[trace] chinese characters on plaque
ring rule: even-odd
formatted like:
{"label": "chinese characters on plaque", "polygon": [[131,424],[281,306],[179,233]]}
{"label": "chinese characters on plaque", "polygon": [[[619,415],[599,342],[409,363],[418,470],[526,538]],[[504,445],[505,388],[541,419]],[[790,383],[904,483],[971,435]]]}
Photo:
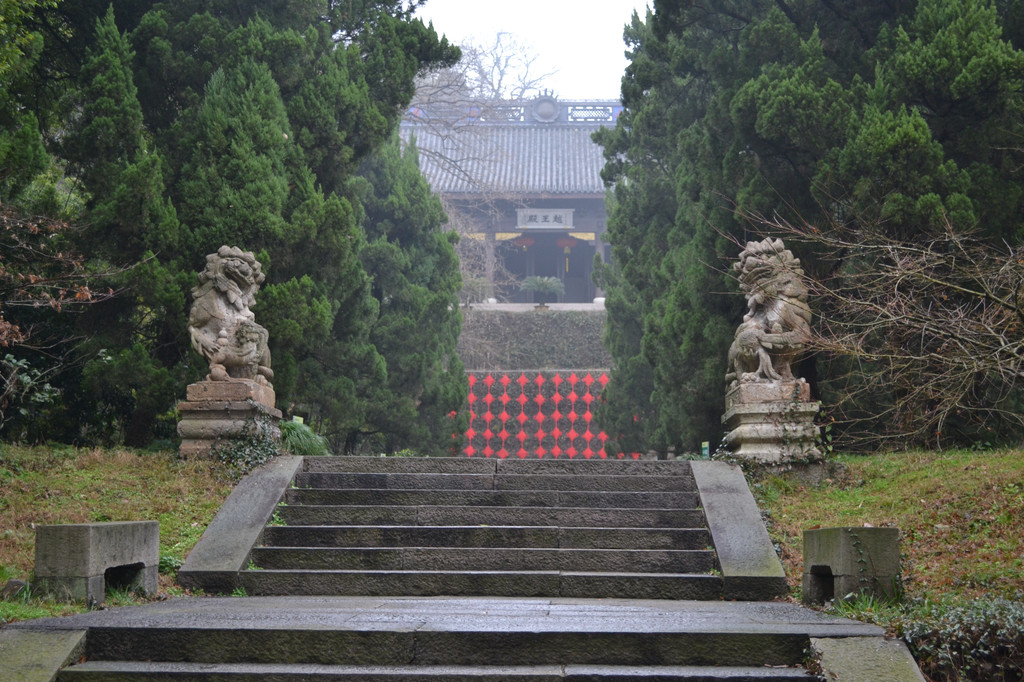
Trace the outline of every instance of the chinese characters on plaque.
{"label": "chinese characters on plaque", "polygon": [[573,217],[574,209],[517,209],[517,222],[518,228],[523,230],[534,229],[571,229],[573,225]]}

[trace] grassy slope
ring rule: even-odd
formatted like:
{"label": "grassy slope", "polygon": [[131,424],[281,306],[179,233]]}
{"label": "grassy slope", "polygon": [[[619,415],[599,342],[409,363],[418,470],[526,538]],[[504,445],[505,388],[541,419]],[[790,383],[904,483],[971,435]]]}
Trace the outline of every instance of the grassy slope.
{"label": "grassy slope", "polygon": [[[181,461],[169,452],[139,452],[123,449],[105,450],[101,449],[81,450],[63,446],[27,448],[0,444],[0,587],[11,578],[29,579],[34,559],[34,525],[98,521],[157,520],[160,524],[160,555],[182,560],[197,541],[231,489],[226,470],[221,465],[206,461]],[[23,597],[0,603],[0,624],[9,620],[68,612],[76,608],[69,605]],[[161,575],[161,589],[173,589],[171,579]]]}
{"label": "grassy slope", "polygon": [[802,572],[802,530],[818,526],[899,526],[906,592],[909,597],[943,597],[1018,596],[1024,589],[1024,454],[1015,449],[989,452],[919,452],[839,457],[840,473],[820,486],[805,486],[774,477],[754,485],[760,503],[770,514],[770,532],[780,547],[792,586],[799,585]]}

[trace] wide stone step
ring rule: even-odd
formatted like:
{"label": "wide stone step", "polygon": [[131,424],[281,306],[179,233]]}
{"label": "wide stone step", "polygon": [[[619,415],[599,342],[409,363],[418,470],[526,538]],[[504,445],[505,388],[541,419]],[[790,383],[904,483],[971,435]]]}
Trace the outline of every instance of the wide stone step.
{"label": "wide stone step", "polygon": [[697,492],[592,492],[546,490],[538,491],[512,490],[465,490],[461,491],[376,489],[313,489],[291,488],[285,492],[284,501],[289,505],[428,506],[566,507],[609,508],[668,508],[695,509],[700,502]]}
{"label": "wide stone step", "polygon": [[502,525],[512,523],[521,526],[574,526],[672,528],[691,528],[705,526],[703,511],[692,509],[633,509],[514,507],[455,506],[302,505],[284,505],[277,508],[277,517],[287,525]]}
{"label": "wide stone step", "polygon": [[57,677],[60,682],[130,682],[141,679],[152,682],[192,680],[209,682],[227,680],[234,682],[300,682],[304,680],[319,682],[581,682],[629,682],[633,680],[652,682],[805,682],[816,679],[801,667],[772,668],[762,667],[563,665],[511,666],[367,666],[299,664],[242,664],[174,663],[123,661],[98,661],[84,663],[65,670]]}
{"label": "wide stone step", "polygon": [[709,548],[711,539],[707,529],[597,528],[523,526],[269,526],[263,532],[263,546],[302,547],[456,547],[618,549],[671,549],[688,550]]}
{"label": "wide stone step", "polygon": [[595,573],[544,571],[262,571],[239,572],[238,581],[248,595],[322,595],[364,597],[383,597],[394,595],[425,597],[570,597],[610,599],[722,599],[722,580],[719,576],[657,573]]}
{"label": "wide stone step", "polygon": [[494,474],[496,470],[496,461],[485,458],[451,457],[375,457],[343,456],[304,457],[303,470],[309,472],[391,473],[407,473]]}
{"label": "wide stone step", "polygon": [[120,624],[91,626],[85,652],[86,660],[121,660],[217,663],[356,665],[530,665],[561,664],[633,666],[644,665],[798,665],[810,640],[801,628],[745,623],[743,628],[730,627],[727,622],[691,630],[665,629],[672,621],[650,616],[643,608],[633,608],[617,622],[608,622],[597,608],[580,609],[571,622],[541,614],[517,613],[511,609],[524,600],[505,600],[506,604],[493,604],[500,618],[481,617],[473,612],[440,614],[444,622],[430,625],[434,620],[425,614],[398,610],[379,612],[369,609],[343,623],[323,624],[321,618],[306,611],[296,614],[294,624],[284,625],[277,617],[268,623],[251,614],[246,621],[231,620],[232,609],[226,607],[214,623],[190,610],[182,623],[161,622],[156,610],[146,626]]}
{"label": "wide stone step", "polygon": [[[798,667],[813,639],[881,637],[880,627],[833,617],[785,602],[752,602],[559,598],[290,596],[286,597],[216,597],[180,599],[12,624],[1,631],[13,645],[76,646],[72,660],[86,663],[63,679],[125,667],[139,679],[152,679],[142,672],[161,669],[180,674],[176,679],[215,679],[219,677],[189,677],[194,671],[256,671],[266,680],[275,680],[274,673],[392,674],[392,678],[459,679],[461,674],[491,674],[491,682],[502,679],[500,671],[529,675],[541,666],[553,675],[576,675],[578,679],[613,680],[655,675],[650,679],[761,679],[753,669],[775,678],[761,668]],[[691,670],[695,666],[712,666],[714,670]]]}
{"label": "wide stone step", "polygon": [[499,548],[435,548],[413,547],[385,548],[304,548],[260,547],[252,550],[251,561],[262,569],[287,570],[418,570],[515,571],[519,570],[654,573],[709,573],[717,567],[714,552],[709,550],[643,550]]}
{"label": "wide stone step", "polygon": [[616,460],[571,458],[543,459],[509,459],[496,461],[497,474],[546,474],[603,475],[680,476],[692,476],[689,461]]}
{"label": "wide stone step", "polygon": [[546,474],[499,474],[493,475],[469,473],[396,473],[306,472],[295,475],[294,485],[299,488],[336,488],[471,490],[548,490],[571,491],[638,491],[661,492],[693,491],[695,486],[691,477],[680,476],[636,475]]}
{"label": "wide stone step", "polygon": [[407,458],[395,457],[352,457],[329,456],[304,458],[304,470],[308,472],[399,473],[542,474],[592,474],[682,476],[692,475],[689,462],[684,461],[614,460],[565,458],[549,459],[512,459],[449,457],[426,458],[422,457]]}

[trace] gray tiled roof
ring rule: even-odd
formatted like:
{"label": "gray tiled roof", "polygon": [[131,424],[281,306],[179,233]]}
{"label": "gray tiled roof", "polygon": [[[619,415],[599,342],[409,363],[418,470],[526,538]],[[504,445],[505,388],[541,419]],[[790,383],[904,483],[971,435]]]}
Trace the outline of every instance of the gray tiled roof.
{"label": "gray tiled roof", "polygon": [[595,125],[561,124],[504,125],[492,123],[462,125],[457,134],[423,125],[403,125],[402,135],[407,139],[410,131],[414,131],[420,154],[420,167],[435,191],[441,194],[467,194],[494,193],[559,195],[604,194],[605,188],[600,176],[604,163],[601,147],[592,141],[591,134],[599,127]]}

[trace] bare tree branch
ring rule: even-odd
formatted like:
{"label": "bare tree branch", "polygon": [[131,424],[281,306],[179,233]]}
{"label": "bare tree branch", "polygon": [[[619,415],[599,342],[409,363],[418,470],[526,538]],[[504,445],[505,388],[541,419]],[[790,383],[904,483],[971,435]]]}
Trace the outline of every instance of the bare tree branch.
{"label": "bare tree branch", "polygon": [[751,223],[784,237],[788,243],[804,243],[817,255],[818,271],[827,273],[807,282],[817,319],[810,348],[827,368],[822,389],[836,403],[831,407],[852,444],[877,444],[890,439],[936,447],[967,439],[992,438],[996,429],[1008,427],[1017,433],[1024,424],[1024,416],[1016,406],[1024,386],[1024,249],[1006,244],[994,245],[946,224],[943,231],[914,242],[900,241],[877,229],[851,229],[837,223],[823,230],[808,224],[795,225],[777,217],[750,216]]}

